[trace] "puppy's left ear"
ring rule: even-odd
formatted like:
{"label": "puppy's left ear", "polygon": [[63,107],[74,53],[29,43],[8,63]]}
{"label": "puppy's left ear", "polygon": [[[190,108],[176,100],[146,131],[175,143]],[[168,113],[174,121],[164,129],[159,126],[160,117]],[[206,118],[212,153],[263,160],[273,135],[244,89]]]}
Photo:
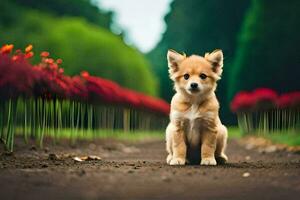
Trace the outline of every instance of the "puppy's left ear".
{"label": "puppy's left ear", "polygon": [[205,55],[205,59],[209,62],[211,63],[212,67],[214,72],[218,74],[220,76],[221,76],[223,69],[222,70],[223,66],[223,54],[222,50],[218,49],[214,50],[214,51],[210,53],[206,53]]}

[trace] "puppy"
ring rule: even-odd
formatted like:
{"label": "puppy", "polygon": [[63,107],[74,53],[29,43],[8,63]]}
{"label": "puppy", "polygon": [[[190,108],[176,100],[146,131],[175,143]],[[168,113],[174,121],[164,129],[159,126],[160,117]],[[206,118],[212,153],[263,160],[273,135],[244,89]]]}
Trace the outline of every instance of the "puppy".
{"label": "puppy", "polygon": [[227,129],[221,122],[219,116],[219,104],[215,94],[215,90],[217,86],[217,81],[221,78],[223,63],[223,54],[221,50],[216,50],[211,53],[206,53],[204,57],[194,55],[187,57],[169,49],[167,56],[170,77],[173,82],[176,93],[173,97],[171,103],[170,122],[166,130],[166,147],[168,154],[167,159],[167,163],[171,165],[183,165],[187,163],[206,165],[216,165],[217,163],[225,163],[228,159],[224,152],[226,147],[227,139]]}

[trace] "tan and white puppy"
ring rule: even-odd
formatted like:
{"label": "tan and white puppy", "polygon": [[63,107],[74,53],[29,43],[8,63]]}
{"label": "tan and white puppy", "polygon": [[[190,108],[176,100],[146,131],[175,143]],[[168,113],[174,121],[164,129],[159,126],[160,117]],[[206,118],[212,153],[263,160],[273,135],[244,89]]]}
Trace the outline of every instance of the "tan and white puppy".
{"label": "tan and white puppy", "polygon": [[193,55],[188,57],[180,54],[170,49],[167,54],[170,78],[174,81],[174,86],[176,93],[173,97],[171,103],[170,122],[166,130],[166,147],[168,154],[167,159],[167,163],[171,165],[183,165],[187,163],[206,165],[216,165],[217,163],[224,163],[228,160],[224,152],[226,147],[227,139],[227,129],[221,122],[219,116],[219,104],[215,94],[215,90],[217,86],[217,81],[221,78],[223,63],[223,54],[221,50],[216,50],[211,53],[206,53],[204,57]]}

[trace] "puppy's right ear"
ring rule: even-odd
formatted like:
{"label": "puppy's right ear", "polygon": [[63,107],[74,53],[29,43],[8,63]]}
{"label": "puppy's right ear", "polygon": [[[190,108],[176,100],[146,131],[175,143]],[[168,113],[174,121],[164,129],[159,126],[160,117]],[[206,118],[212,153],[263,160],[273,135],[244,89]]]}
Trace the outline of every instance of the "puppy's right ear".
{"label": "puppy's right ear", "polygon": [[167,55],[169,71],[170,75],[171,75],[177,71],[178,71],[179,64],[187,57],[184,55],[182,55],[171,49],[169,49]]}

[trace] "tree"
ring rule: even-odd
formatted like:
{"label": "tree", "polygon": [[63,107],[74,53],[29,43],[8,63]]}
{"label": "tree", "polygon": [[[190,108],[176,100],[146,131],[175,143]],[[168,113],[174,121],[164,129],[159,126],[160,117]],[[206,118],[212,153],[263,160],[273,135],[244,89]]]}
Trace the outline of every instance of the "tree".
{"label": "tree", "polygon": [[299,90],[300,86],[299,76],[300,72],[300,54],[298,48],[300,44],[299,29],[300,31],[300,2],[297,0],[291,0],[284,2],[277,0],[272,1],[264,0],[253,0],[239,38],[239,44],[233,67],[230,76],[229,90],[230,94],[229,99],[231,99],[235,93],[241,90],[251,90],[260,87],[268,87],[280,92],[286,92],[295,90]]}
{"label": "tree", "polygon": [[38,10],[49,13],[59,16],[69,16],[80,17],[84,18],[88,21],[95,24],[107,29],[110,29],[110,24],[111,26],[112,20],[113,12],[109,11],[110,12],[105,12],[95,5],[92,4],[90,0],[33,0],[10,0],[18,5],[22,6],[28,9],[33,9]]}

